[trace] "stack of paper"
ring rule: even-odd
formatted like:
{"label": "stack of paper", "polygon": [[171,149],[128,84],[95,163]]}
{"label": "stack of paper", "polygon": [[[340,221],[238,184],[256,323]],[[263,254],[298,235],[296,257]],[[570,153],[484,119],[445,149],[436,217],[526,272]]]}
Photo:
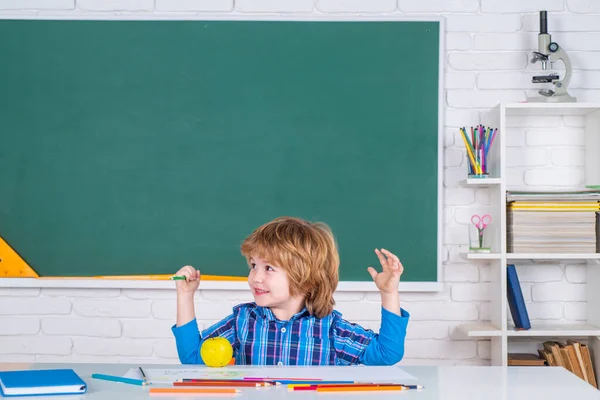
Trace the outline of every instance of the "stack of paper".
{"label": "stack of paper", "polygon": [[600,200],[600,190],[584,190],[582,191],[573,191],[569,192],[561,191],[560,192],[542,191],[537,192],[531,191],[507,191],[507,202],[516,201],[589,201]]}
{"label": "stack of paper", "polygon": [[508,192],[507,197],[507,245],[509,253],[596,253],[600,248],[600,242],[598,238],[598,220],[600,220],[600,192],[596,191],[579,192],[552,194],[548,192],[539,193],[527,192]]}

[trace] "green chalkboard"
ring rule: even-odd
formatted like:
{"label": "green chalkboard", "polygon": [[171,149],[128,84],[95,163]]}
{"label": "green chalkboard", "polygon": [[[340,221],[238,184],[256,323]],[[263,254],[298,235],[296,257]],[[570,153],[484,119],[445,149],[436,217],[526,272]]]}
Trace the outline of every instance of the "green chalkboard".
{"label": "green chalkboard", "polygon": [[0,125],[0,235],[42,276],[63,276],[173,273],[186,263],[199,267],[205,274],[247,275],[247,266],[238,249],[242,241],[255,228],[277,216],[290,215],[327,222],[336,234],[341,254],[341,279],[345,281],[371,281],[365,267],[378,264],[372,249],[380,246],[396,252],[405,265],[404,281],[437,282],[438,248],[439,134],[438,130],[440,33],[439,21],[356,22],[295,21],[82,21],[0,20]]}

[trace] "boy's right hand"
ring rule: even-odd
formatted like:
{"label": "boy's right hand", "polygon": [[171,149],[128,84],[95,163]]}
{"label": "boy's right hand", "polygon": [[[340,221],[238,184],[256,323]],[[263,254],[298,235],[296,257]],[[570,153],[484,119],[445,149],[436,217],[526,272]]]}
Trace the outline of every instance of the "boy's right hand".
{"label": "boy's right hand", "polygon": [[200,282],[201,275],[200,271],[195,269],[191,266],[185,266],[179,270],[175,275],[181,276],[185,276],[187,280],[176,280],[176,289],[178,294],[192,294],[198,289]]}

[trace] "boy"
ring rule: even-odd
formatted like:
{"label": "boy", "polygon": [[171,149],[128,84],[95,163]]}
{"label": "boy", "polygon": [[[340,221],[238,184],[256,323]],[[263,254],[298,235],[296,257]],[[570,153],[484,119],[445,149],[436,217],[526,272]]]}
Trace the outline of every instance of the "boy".
{"label": "boy", "polygon": [[379,274],[372,266],[367,269],[381,293],[382,303],[382,320],[379,334],[344,320],[339,312],[335,311],[333,295],[338,283],[339,257],[334,237],[329,227],[322,223],[311,223],[298,218],[280,217],[258,228],[242,243],[241,252],[246,257],[250,269],[248,280],[255,302],[234,306],[232,314],[205,330],[200,335],[195,316],[193,296],[199,285],[201,272],[187,265],[176,273],[186,276],[186,280],[177,282],[177,321],[173,329],[180,361],[185,364],[202,364],[199,352],[202,341],[208,338],[220,336],[229,340],[233,347],[236,364],[241,365],[391,365],[400,361],[404,353],[404,344],[409,314],[400,308],[398,286],[403,267],[398,258],[386,249],[375,250],[383,269]]}

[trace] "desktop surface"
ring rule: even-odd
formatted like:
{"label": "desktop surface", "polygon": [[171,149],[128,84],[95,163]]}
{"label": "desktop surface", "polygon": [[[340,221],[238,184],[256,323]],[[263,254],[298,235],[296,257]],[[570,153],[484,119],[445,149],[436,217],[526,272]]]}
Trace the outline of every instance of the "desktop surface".
{"label": "desktop surface", "polygon": [[[416,378],[416,380],[402,383],[425,385],[424,389],[395,392],[320,393],[304,391],[290,393],[286,386],[263,388],[241,388],[241,392],[235,399],[269,400],[274,399],[322,399],[329,396],[357,399],[371,399],[375,396],[379,399],[396,398],[401,395],[403,400],[528,400],[532,399],[555,400],[573,399],[582,400],[600,400],[600,392],[562,367],[507,367],[469,366],[408,366],[399,368]],[[34,369],[72,368],[88,384],[88,391],[85,395],[45,396],[28,397],[37,400],[91,400],[108,399],[112,400],[125,399],[132,400],[151,398],[147,386],[143,387],[121,383],[99,380],[90,377],[94,373],[124,376],[131,368],[190,368],[190,365],[155,365],[64,363],[0,363],[0,371]],[[177,399],[194,398],[179,394],[171,396],[159,395],[163,399]],[[209,399],[209,395],[201,397]]]}

